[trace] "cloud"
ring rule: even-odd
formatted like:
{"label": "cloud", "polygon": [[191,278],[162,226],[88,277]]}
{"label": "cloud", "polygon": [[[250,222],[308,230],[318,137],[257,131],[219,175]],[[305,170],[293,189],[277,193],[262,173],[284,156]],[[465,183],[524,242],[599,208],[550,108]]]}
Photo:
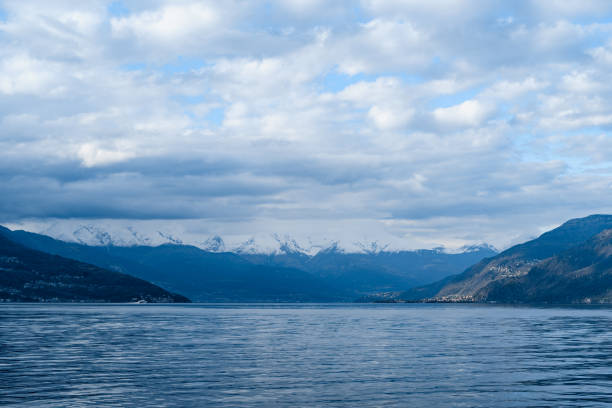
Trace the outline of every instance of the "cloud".
{"label": "cloud", "polygon": [[374,14],[391,15],[417,19],[424,23],[428,20],[433,19],[449,19],[455,21],[462,21],[486,12],[491,6],[486,3],[473,0],[464,0],[460,1],[452,0],[433,0],[425,2],[416,0],[363,0],[362,3],[365,8]]}
{"label": "cloud", "polygon": [[195,2],[183,4],[168,4],[156,10],[148,10],[123,17],[115,17],[110,20],[112,35],[118,38],[134,36],[138,39],[147,42],[157,42],[170,43],[183,42],[197,36],[205,35],[216,29],[221,21],[220,12],[210,5]]}
{"label": "cloud", "polygon": [[40,60],[31,57],[26,54],[17,54],[10,56],[3,60],[0,66],[0,93],[9,95],[20,94],[34,94],[38,96],[50,96],[53,94],[61,93],[63,89],[57,79],[57,72],[53,72],[53,67]]}
{"label": "cloud", "polygon": [[587,17],[598,18],[603,16],[612,12],[612,7],[609,2],[602,0],[588,0],[577,2],[569,2],[561,0],[550,0],[545,3],[535,0],[530,0],[528,5],[535,10],[539,17],[558,18]]}
{"label": "cloud", "polygon": [[407,21],[390,20],[377,18],[361,25],[357,32],[338,40],[337,44],[331,44],[332,48],[336,54],[343,57],[338,60],[338,71],[351,75],[362,73],[385,72],[412,69],[420,70],[428,66],[433,56],[430,41],[426,33],[419,30]]}
{"label": "cloud", "polygon": [[468,100],[457,105],[446,108],[438,108],[433,111],[433,115],[435,119],[441,126],[446,128],[463,127],[479,127],[493,111],[494,107],[476,100]]}
{"label": "cloud", "polygon": [[407,125],[413,115],[413,110],[408,110],[398,109],[392,106],[383,106],[373,105],[368,112],[368,116],[380,130],[384,130],[400,128]]}
{"label": "cloud", "polygon": [[105,0],[89,2],[3,2],[6,17],[0,24],[0,208],[3,222],[115,219],[200,225],[199,231],[236,232],[242,227],[296,235],[313,233],[312,224],[336,234],[359,235],[364,228],[410,247],[488,241],[501,246],[568,218],[593,212],[609,212],[612,195],[607,161],[612,123],[611,24],[604,19],[612,9],[607,1],[542,3],[525,0],[501,6],[499,2],[461,1],[389,1],[365,0],[360,3],[280,0],[268,2],[122,1],[119,13]]}
{"label": "cloud", "polygon": [[127,151],[128,146],[118,146],[113,149],[105,149],[93,143],[84,143],[78,150],[78,155],[84,166],[91,167],[126,160],[133,155]]}
{"label": "cloud", "polygon": [[544,82],[540,81],[533,77],[529,77],[524,80],[514,81],[503,80],[495,83],[487,89],[482,97],[500,100],[514,100],[525,95],[526,93],[543,90],[548,84]]}

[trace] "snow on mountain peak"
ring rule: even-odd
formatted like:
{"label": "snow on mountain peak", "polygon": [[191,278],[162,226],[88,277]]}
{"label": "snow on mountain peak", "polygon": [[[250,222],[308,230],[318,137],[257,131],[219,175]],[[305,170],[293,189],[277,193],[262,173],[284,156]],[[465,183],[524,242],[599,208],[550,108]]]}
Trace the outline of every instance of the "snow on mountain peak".
{"label": "snow on mountain peak", "polygon": [[152,243],[151,239],[147,237],[142,235],[136,230],[131,226],[128,226],[126,229],[131,233],[131,237],[140,245],[144,245],[147,246],[152,245]]}
{"label": "snow on mountain peak", "polygon": [[346,251],[342,248],[339,245],[338,241],[333,241],[330,245],[320,250],[320,253],[328,254],[339,253],[345,253]]}
{"label": "snow on mountain peak", "polygon": [[481,251],[486,250],[486,251],[499,252],[495,247],[486,243],[478,243],[480,244],[465,245],[459,248],[458,252],[464,253],[468,253]]}
{"label": "snow on mountain peak", "polygon": [[176,238],[170,234],[159,231],[157,231],[158,235],[168,242],[169,243],[179,245],[183,244],[183,241],[180,239]]}
{"label": "snow on mountain peak", "polygon": [[197,246],[206,251],[213,252],[225,252],[225,244],[222,238],[217,235],[215,235],[208,238],[200,244],[195,246]]}
{"label": "snow on mountain peak", "polygon": [[183,242],[170,233],[158,231],[142,231],[130,226],[103,225],[63,223],[54,223],[43,228],[31,229],[35,232],[38,232],[66,242],[73,242],[91,246],[134,246],[136,245],[149,246],[159,245],[167,243],[181,244]]}
{"label": "snow on mountain peak", "polygon": [[[31,224],[29,228],[24,226],[26,230],[41,233],[65,241],[95,246],[132,246],[136,245],[151,246],[166,244],[182,244],[193,245],[210,252],[232,252],[240,254],[264,254],[269,255],[292,254],[302,254],[308,256],[314,256],[319,253],[351,253],[372,254],[414,250],[405,246],[401,239],[393,236],[384,237],[384,241],[365,238],[358,240],[346,240],[330,239],[325,237],[295,236],[284,234],[263,232],[252,235],[237,235],[201,234],[187,231],[180,226],[170,223],[163,224],[163,230],[156,224],[131,224],[127,226],[118,222],[109,222],[83,223],[76,220],[64,220],[60,222]],[[433,250],[448,253],[474,252],[486,250],[497,252],[495,248],[486,244],[473,244],[455,248],[439,247]]]}
{"label": "snow on mountain peak", "polygon": [[306,246],[299,243],[294,239],[286,235],[282,236],[278,234],[262,234],[260,235],[251,237],[245,241],[232,245],[228,245],[228,248],[233,252],[245,254],[299,254],[297,253],[312,255],[319,251],[311,246]]}
{"label": "snow on mountain peak", "polygon": [[75,230],[72,234],[76,241],[82,244],[91,245],[95,245],[102,246],[111,245],[113,241],[109,233],[98,228],[92,225],[83,225]]}
{"label": "snow on mountain peak", "polygon": [[300,253],[305,253],[308,251],[303,248],[298,244],[296,240],[286,235],[282,238],[277,234],[272,234],[273,238],[278,242],[279,248],[279,252],[287,254]]}
{"label": "snow on mountain peak", "polygon": [[368,254],[376,254],[381,252],[385,252],[386,249],[389,248],[390,244],[381,245],[377,241],[374,241],[366,243],[360,242],[353,243],[365,253]]}

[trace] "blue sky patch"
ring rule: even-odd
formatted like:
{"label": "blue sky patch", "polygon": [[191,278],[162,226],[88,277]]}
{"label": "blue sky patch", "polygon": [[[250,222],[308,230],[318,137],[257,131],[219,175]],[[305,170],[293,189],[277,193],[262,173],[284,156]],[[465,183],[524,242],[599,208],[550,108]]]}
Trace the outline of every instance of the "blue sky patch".
{"label": "blue sky patch", "polygon": [[164,73],[171,74],[184,73],[199,69],[207,65],[203,59],[182,56],[178,56],[173,62],[163,65],[158,69]]}
{"label": "blue sky patch", "polygon": [[216,126],[220,126],[224,120],[225,108],[219,107],[221,108],[215,108],[210,110],[208,114],[206,115],[205,119],[209,122]]}
{"label": "blue sky patch", "polygon": [[110,15],[116,17],[122,17],[130,14],[130,11],[125,5],[122,1],[115,1],[108,5],[107,9]]}

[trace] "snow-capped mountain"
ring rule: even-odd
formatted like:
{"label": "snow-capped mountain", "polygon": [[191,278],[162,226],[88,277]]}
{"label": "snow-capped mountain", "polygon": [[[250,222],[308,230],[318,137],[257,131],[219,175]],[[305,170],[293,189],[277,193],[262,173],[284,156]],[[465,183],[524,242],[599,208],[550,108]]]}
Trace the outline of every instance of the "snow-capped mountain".
{"label": "snow-capped mountain", "polygon": [[234,245],[229,247],[231,252],[248,255],[259,254],[303,254],[312,256],[330,245],[324,241],[316,244],[307,238],[299,242],[293,237],[286,235],[274,234],[260,234],[253,236],[242,242],[239,242]]}
{"label": "snow-capped mountain", "polygon": [[184,242],[180,239],[175,237],[175,234],[167,231],[148,230],[140,230],[132,226],[118,226],[111,224],[83,224],[61,223],[54,223],[49,225],[25,225],[23,229],[29,231],[47,235],[60,240],[68,242],[73,242],[93,246],[133,246],[137,245],[150,246],[154,246],[168,243],[179,244]]}
{"label": "snow-capped mountain", "polygon": [[468,253],[477,252],[485,250],[488,250],[492,252],[500,252],[497,248],[492,245],[485,243],[479,243],[477,244],[465,245],[455,249],[450,249],[442,248],[443,252],[448,253]]}
{"label": "snow-capped mountain", "polygon": [[225,252],[226,250],[224,241],[219,235],[215,235],[208,238],[199,245],[195,245],[202,249],[211,252]]}
{"label": "snow-capped mountain", "polygon": [[370,254],[374,254],[378,253],[383,252],[389,247],[389,244],[386,244],[382,245],[379,243],[375,241],[366,243],[360,242],[353,243],[365,253]]}
{"label": "snow-capped mountain", "polygon": [[[91,225],[85,225],[78,228],[72,232],[72,237],[76,242],[84,244],[93,245],[109,245],[113,243],[113,239],[109,233]],[[62,238],[66,235],[62,234]]]}
{"label": "snow-capped mountain", "polygon": [[[81,225],[72,231],[53,226],[41,232],[49,235],[55,238],[70,242],[75,242],[87,245],[96,246],[106,246],[110,245],[121,246],[146,245],[155,245],[156,242],[150,237],[142,235],[132,227],[129,226],[122,230],[109,231],[99,226],[93,225]],[[160,234],[162,240],[165,241],[170,238]]]}
{"label": "snow-capped mountain", "polygon": [[492,245],[485,243],[479,243],[481,244],[466,245],[461,247],[459,250],[464,253],[467,252],[474,252],[479,251],[483,249],[488,249],[495,252],[498,252],[497,248]]}
{"label": "snow-capped mountain", "polygon": [[[15,227],[47,235],[60,240],[94,246],[133,246],[137,245],[152,246],[167,244],[179,244],[192,245],[210,252],[232,252],[245,255],[267,254],[265,255],[298,254],[313,256],[321,252],[328,253],[363,254],[374,255],[380,253],[398,252],[412,249],[402,246],[401,242],[386,242],[379,240],[343,240],[325,238],[295,237],[287,234],[263,233],[248,235],[241,234],[222,236],[218,234],[202,235],[171,228],[147,225],[143,226],[123,225],[116,223],[95,223],[58,222],[49,224],[31,224]],[[434,250],[447,253],[456,253],[473,252],[485,249],[496,251],[493,247],[486,244],[473,244],[451,249],[440,247],[434,248]]]}

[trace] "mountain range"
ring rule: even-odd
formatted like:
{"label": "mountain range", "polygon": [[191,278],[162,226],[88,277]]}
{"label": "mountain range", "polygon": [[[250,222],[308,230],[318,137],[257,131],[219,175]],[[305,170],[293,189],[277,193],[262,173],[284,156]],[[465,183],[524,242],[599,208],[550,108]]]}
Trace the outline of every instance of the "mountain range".
{"label": "mountain range", "polygon": [[[400,252],[413,250],[393,237],[381,238],[376,240],[360,239],[317,238],[306,235],[295,235],[275,233],[266,233],[244,234],[222,236],[218,234],[201,235],[175,228],[165,224],[154,226],[150,224],[121,224],[109,222],[92,222],[86,223],[70,221],[39,224],[31,224],[26,230],[48,236],[63,241],[92,246],[157,246],[165,244],[190,245],[208,252],[230,252],[242,255],[272,255],[300,253],[306,255],[313,256],[322,251],[356,254],[375,254],[383,252]],[[439,247],[439,251],[453,253],[468,252],[485,248],[496,251],[493,247],[483,243],[450,249]]]}
{"label": "mountain range", "polygon": [[400,293],[372,295],[367,300],[439,301],[462,302],[544,303],[612,303],[612,215],[592,215],[584,218],[573,219],[533,240],[512,247],[495,256],[487,258],[466,269],[463,273],[445,278],[431,284],[413,288]]}
{"label": "mountain range", "polygon": [[441,249],[409,251],[389,251],[376,247],[357,253],[348,253],[334,244],[311,255],[294,241],[285,241],[277,251],[263,253],[219,251],[223,243],[221,239],[211,241],[209,245],[216,245],[215,251],[184,244],[177,237],[161,245],[116,245],[110,234],[97,234],[105,245],[91,245],[64,241],[40,234],[0,227],[0,299],[19,300],[114,300],[186,301],[179,293],[195,301],[211,302],[294,302],[351,301],[358,298],[366,301],[474,302],[533,303],[612,303],[612,215],[593,215],[569,221],[537,238],[498,253],[486,246],[471,247],[460,253],[449,253]]}
{"label": "mountain range", "polygon": [[[430,283],[450,274],[457,273],[486,256],[496,254],[490,247],[473,247],[462,253],[450,254],[440,250],[431,250],[365,253],[352,254],[343,252],[334,246],[318,252],[314,255],[309,255],[291,246],[283,246],[282,252],[270,254],[255,254],[206,251],[194,246],[175,243],[166,243],[158,246],[136,245],[86,245],[81,243],[67,242],[31,232],[2,229],[0,233],[17,243],[36,250],[58,255],[137,277],[151,282],[173,292],[180,293],[195,301],[208,302],[263,301],[267,302],[284,301],[351,301],[361,296],[381,291],[390,291]],[[106,242],[109,235],[99,234]]]}

